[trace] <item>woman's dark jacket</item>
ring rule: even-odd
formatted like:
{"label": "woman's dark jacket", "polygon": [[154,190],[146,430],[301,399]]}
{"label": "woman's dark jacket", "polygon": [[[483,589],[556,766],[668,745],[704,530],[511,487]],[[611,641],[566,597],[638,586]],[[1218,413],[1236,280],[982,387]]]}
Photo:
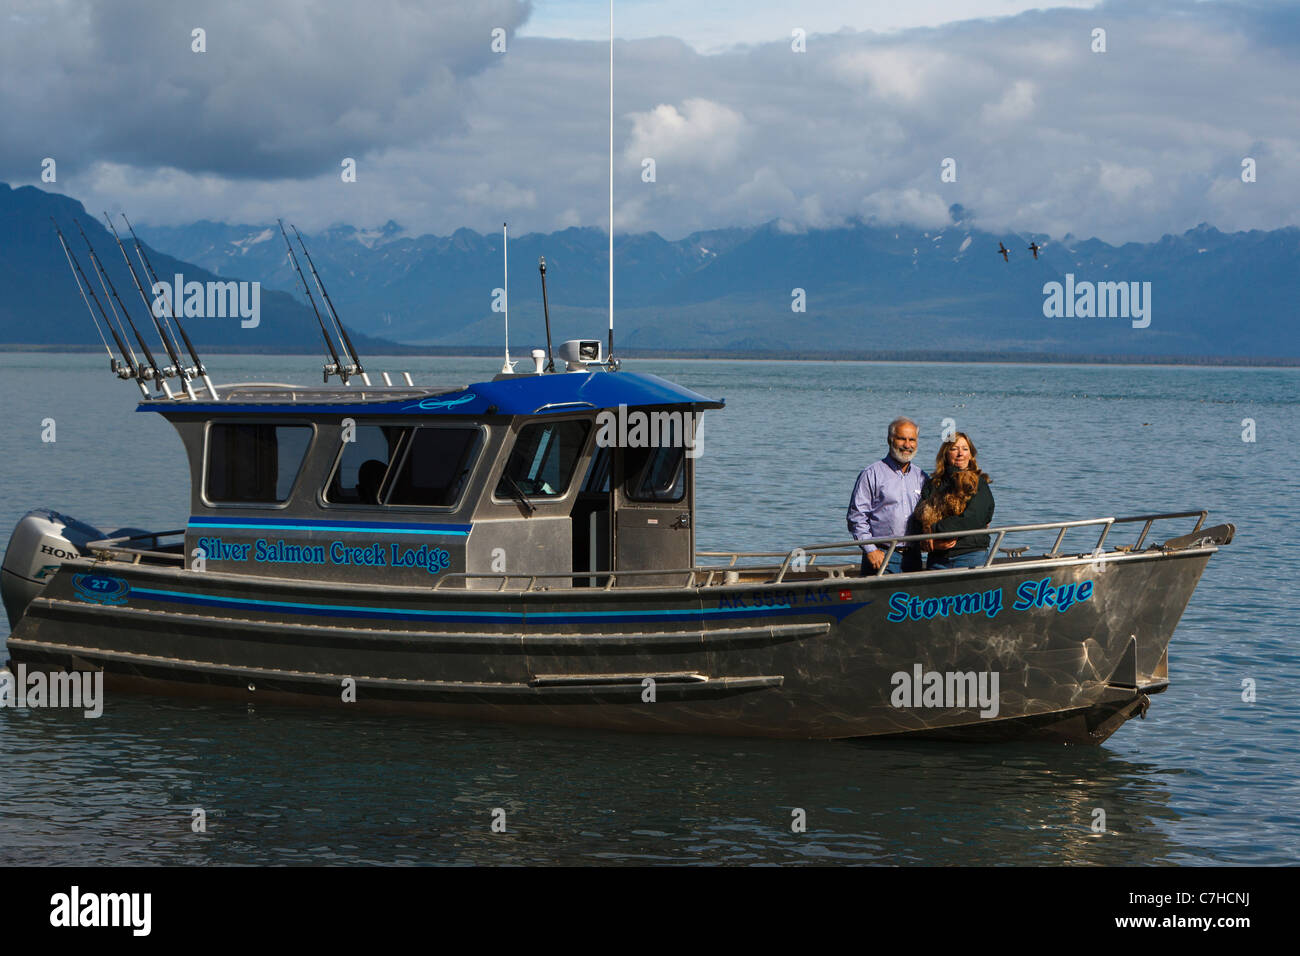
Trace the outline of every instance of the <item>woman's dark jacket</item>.
{"label": "woman's dark jacket", "polygon": [[[992,521],[994,510],[994,501],[986,475],[981,474],[978,489],[968,502],[963,514],[946,517],[937,523],[933,529],[933,535],[936,540],[943,540],[954,532],[988,527]],[[987,550],[990,544],[990,535],[973,535],[958,538],[955,547],[939,553],[954,555],[974,551]],[[943,484],[944,479],[937,480],[932,477],[927,480],[922,490],[921,500],[925,501],[934,493],[942,494],[945,489],[935,486]]]}

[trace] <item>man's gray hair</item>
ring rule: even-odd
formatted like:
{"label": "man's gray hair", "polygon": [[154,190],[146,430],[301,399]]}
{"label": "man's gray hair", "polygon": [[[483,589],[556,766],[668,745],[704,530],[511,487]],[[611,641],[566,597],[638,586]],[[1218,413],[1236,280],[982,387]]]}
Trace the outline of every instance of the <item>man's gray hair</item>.
{"label": "man's gray hair", "polygon": [[891,440],[894,435],[897,428],[903,425],[910,425],[919,432],[919,428],[914,421],[906,417],[898,417],[889,424],[887,431],[887,441]]}

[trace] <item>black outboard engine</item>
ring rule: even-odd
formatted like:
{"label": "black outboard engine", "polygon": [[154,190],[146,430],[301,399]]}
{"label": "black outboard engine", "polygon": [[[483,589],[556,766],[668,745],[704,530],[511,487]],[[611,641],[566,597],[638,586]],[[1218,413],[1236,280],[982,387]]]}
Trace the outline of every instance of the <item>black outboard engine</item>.
{"label": "black outboard engine", "polygon": [[99,529],[49,509],[32,509],[20,520],[12,533],[0,571],[0,591],[11,628],[16,627],[27,607],[62,565],[63,561],[92,556],[86,545],[107,537]]}

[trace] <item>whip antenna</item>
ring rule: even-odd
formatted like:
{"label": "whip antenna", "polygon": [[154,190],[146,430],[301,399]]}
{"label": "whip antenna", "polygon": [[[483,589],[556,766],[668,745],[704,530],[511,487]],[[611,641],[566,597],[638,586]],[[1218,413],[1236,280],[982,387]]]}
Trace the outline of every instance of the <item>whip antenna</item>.
{"label": "whip antenna", "polygon": [[503,222],[503,305],[505,317],[505,360],[501,371],[503,375],[513,373],[514,365],[510,360],[508,345],[508,253],[507,249],[508,239],[508,225]]}
{"label": "whip antenna", "polygon": [[613,124],[614,110],[614,21],[613,0],[610,0],[609,13],[610,38],[609,45],[609,224],[609,283],[608,310],[609,314],[607,367],[613,371],[618,366],[613,353],[614,319],[614,129]]}
{"label": "whip antenna", "polygon": [[539,257],[539,270],[541,279],[547,346],[547,353],[548,359],[546,372],[555,372],[552,350],[546,283],[546,265],[544,257]]}

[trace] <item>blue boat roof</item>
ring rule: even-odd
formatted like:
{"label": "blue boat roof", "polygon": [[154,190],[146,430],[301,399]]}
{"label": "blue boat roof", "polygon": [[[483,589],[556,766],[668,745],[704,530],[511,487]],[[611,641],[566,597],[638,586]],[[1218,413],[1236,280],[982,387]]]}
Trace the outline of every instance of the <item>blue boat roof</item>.
{"label": "blue boat roof", "polygon": [[[725,404],[655,375],[623,371],[609,372],[603,370],[506,377],[463,387],[396,388],[332,387],[300,387],[280,385],[248,385],[227,387],[223,402],[153,399],[139,403],[137,410],[176,414],[204,413],[210,415],[237,413],[380,415],[437,415],[462,416],[558,414],[580,410],[689,405],[696,408],[720,408]],[[196,393],[202,397],[206,392],[196,385]]]}

